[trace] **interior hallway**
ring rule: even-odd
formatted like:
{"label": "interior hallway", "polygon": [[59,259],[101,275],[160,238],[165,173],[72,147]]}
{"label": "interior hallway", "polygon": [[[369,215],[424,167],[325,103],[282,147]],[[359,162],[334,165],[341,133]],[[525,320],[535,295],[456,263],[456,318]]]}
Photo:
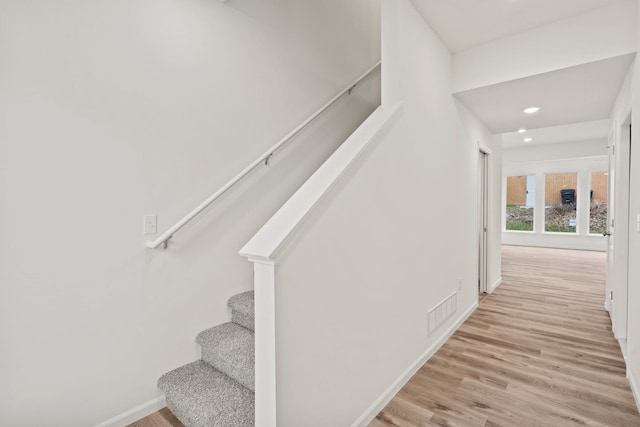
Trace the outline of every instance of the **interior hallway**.
{"label": "interior hallway", "polygon": [[606,253],[525,247],[503,246],[502,271],[503,283],[494,293],[483,300],[479,307],[462,326],[404,387],[370,425],[371,427],[394,426],[566,426],[578,425],[609,426],[640,426],[640,416],[626,378],[623,358],[612,332],[609,317],[603,307],[606,261]]}

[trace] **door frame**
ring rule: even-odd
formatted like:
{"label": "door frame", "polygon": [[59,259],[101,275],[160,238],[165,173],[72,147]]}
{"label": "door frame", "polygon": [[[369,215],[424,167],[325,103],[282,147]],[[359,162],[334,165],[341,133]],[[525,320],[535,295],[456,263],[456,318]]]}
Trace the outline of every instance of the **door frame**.
{"label": "door frame", "polygon": [[488,245],[489,227],[489,190],[490,160],[491,150],[478,143],[478,169],[477,173],[478,183],[478,271],[478,293],[489,293],[488,275],[489,255]]}
{"label": "door frame", "polygon": [[615,253],[613,229],[615,214],[616,188],[616,171],[615,152],[617,129],[617,125],[614,120],[608,138],[608,187],[607,192],[608,196],[607,205],[607,228],[605,234],[607,238],[606,278],[605,293],[605,309],[612,315],[612,304],[613,288],[615,272],[614,265]]}
{"label": "door frame", "polygon": [[630,201],[630,180],[631,166],[630,162],[631,146],[631,110],[630,108],[621,116],[625,118],[618,124],[614,124],[614,141],[611,150],[613,170],[609,170],[611,184],[613,188],[612,194],[613,198],[611,205],[613,208],[608,225],[607,288],[606,305],[610,313],[614,335],[619,341],[624,355],[626,356],[626,345],[628,318],[629,237],[631,228]]}

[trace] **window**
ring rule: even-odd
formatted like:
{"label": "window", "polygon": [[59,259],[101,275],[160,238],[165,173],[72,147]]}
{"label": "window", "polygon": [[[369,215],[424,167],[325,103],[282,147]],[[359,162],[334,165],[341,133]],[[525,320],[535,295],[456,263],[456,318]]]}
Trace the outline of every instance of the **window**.
{"label": "window", "polygon": [[577,173],[566,173],[562,174],[545,174],[545,232],[575,233],[577,224],[576,210],[577,192]]}
{"label": "window", "polygon": [[602,234],[606,232],[607,228],[608,189],[608,173],[605,171],[596,171],[591,173],[590,186],[590,201],[589,224],[589,234]]}
{"label": "window", "polygon": [[506,207],[506,230],[533,231],[534,227],[535,184],[535,175],[527,176],[507,176]]}

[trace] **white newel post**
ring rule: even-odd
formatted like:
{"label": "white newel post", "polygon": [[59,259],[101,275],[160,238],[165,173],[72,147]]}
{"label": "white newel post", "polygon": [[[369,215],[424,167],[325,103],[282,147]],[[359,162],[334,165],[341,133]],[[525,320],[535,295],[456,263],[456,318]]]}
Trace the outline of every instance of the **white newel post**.
{"label": "white newel post", "polygon": [[276,427],[276,359],[275,336],[275,265],[273,261],[249,259],[254,265],[254,284],[255,318],[255,407],[256,427]]}

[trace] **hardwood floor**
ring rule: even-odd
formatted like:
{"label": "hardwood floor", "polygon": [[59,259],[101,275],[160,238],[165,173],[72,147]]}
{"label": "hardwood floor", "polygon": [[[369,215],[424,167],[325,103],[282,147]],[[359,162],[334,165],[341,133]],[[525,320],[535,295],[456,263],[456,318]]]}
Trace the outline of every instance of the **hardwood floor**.
{"label": "hardwood floor", "polygon": [[506,246],[503,250],[503,283],[493,294],[486,297],[479,307],[443,347],[416,374],[373,421],[369,427],[448,426],[573,426],[578,425],[601,426],[640,426],[640,417],[625,375],[625,365],[618,345],[611,332],[609,318],[603,307],[606,253]]}
{"label": "hardwood floor", "polygon": [[[640,417],[625,376],[625,366],[618,345],[611,332],[609,318],[603,307],[604,295],[605,253],[505,246],[503,250],[502,285],[492,294],[483,299],[478,309],[437,353],[410,381],[372,422],[369,427],[458,426],[512,427],[613,426],[640,426]],[[137,427],[184,427],[166,408],[131,425]]]}
{"label": "hardwood floor", "polygon": [[173,415],[169,409],[165,407],[159,411],[156,412],[142,419],[127,426],[128,427],[184,427],[184,425]]}

